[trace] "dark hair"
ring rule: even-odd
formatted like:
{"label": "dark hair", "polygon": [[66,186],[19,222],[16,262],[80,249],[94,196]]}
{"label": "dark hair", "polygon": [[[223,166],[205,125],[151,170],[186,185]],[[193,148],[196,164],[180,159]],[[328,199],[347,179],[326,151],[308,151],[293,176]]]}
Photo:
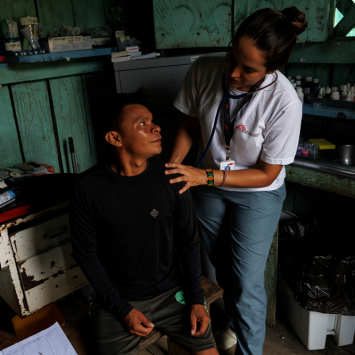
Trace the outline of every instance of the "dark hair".
{"label": "dark hair", "polygon": [[96,132],[100,139],[104,139],[107,132],[112,131],[120,131],[123,117],[123,110],[127,105],[134,104],[139,104],[146,107],[151,111],[154,109],[155,102],[146,89],[140,87],[136,92],[130,93],[114,94],[107,97],[98,105],[94,108],[92,116],[93,116],[93,122]]}
{"label": "dark hair", "polygon": [[263,52],[266,60],[266,66],[269,71],[272,71],[283,68],[287,63],[292,53],[299,35],[307,28],[307,23],[304,12],[293,6],[285,9],[280,12],[269,8],[262,9],[255,12],[249,16],[241,23],[234,36],[233,40],[246,36],[254,41],[256,47]]}

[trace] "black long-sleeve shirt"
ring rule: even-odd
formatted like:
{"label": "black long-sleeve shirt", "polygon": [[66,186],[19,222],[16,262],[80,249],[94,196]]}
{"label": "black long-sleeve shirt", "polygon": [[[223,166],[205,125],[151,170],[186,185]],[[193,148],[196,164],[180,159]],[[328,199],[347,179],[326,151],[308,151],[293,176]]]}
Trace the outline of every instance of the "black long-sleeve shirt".
{"label": "black long-sleeve shirt", "polygon": [[[184,184],[170,184],[169,180],[172,176],[166,176],[164,163],[154,157],[148,161],[146,170],[141,174],[131,177],[122,176],[114,172],[109,165],[97,165],[79,176],[70,206],[70,223],[72,243],[75,258],[100,299],[111,312],[122,320],[133,308],[123,300],[153,296],[163,293],[184,282],[191,304],[203,304],[204,296],[200,280],[201,276],[200,253],[195,214],[189,190],[180,196],[178,192]],[[175,244],[184,272],[183,277],[173,245]]]}

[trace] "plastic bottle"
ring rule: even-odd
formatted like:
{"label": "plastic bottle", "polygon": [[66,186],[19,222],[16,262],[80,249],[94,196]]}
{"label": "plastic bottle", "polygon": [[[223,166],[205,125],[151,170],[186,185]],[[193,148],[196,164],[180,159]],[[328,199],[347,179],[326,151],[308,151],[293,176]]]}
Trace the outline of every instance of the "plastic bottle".
{"label": "plastic bottle", "polygon": [[312,77],[306,77],[306,80],[302,86],[304,95],[310,95],[311,91],[312,81]]}
{"label": "plastic bottle", "polygon": [[331,98],[333,100],[340,100],[340,95],[338,91],[334,91],[333,93],[332,91]]}
{"label": "plastic bottle", "polygon": [[323,99],[325,94],[325,88],[320,88],[318,95],[319,100],[320,99]]}
{"label": "plastic bottle", "polygon": [[348,86],[344,85],[343,90],[341,94],[341,100],[343,100],[343,101],[347,99],[347,87]]}
{"label": "plastic bottle", "polygon": [[301,87],[297,87],[296,89],[298,97],[300,100],[302,104],[303,107],[304,101],[304,95]]}
{"label": "plastic bottle", "polygon": [[354,97],[352,96],[350,91],[349,91],[345,100],[347,101],[351,101],[349,102],[354,101]]}
{"label": "plastic bottle", "polygon": [[347,91],[350,92],[351,88],[351,84],[349,83],[347,83]]}
{"label": "plastic bottle", "polygon": [[313,82],[311,86],[311,94],[314,94],[315,97],[317,97],[319,92],[320,87],[319,83],[319,79],[318,78],[314,78],[316,79],[313,79]]}
{"label": "plastic bottle", "polygon": [[331,97],[332,89],[328,87],[326,88],[328,89],[326,89],[324,98],[327,99],[331,99]]}
{"label": "plastic bottle", "polygon": [[301,75],[297,75],[296,77],[296,81],[301,81],[302,83],[302,76]]}
{"label": "plastic bottle", "polygon": [[303,87],[301,86],[302,84],[300,80],[299,80],[296,81],[296,86],[299,87]]}

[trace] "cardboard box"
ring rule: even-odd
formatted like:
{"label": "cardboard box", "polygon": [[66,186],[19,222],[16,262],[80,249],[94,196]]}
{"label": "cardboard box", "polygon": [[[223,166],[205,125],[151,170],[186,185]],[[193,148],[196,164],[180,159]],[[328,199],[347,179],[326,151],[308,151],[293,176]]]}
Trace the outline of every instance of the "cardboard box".
{"label": "cardboard box", "polygon": [[90,36],[68,36],[66,37],[54,37],[47,40],[49,41],[42,44],[45,50],[50,53],[61,52],[71,51],[82,50],[92,49],[92,41]]}

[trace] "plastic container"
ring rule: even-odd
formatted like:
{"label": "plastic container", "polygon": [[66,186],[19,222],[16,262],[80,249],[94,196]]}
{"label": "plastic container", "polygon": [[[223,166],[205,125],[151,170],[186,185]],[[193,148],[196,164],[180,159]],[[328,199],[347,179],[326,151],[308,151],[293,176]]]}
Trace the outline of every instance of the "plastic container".
{"label": "plastic container", "polygon": [[333,91],[331,94],[331,99],[334,100],[340,100],[340,95],[338,91]]}
{"label": "plastic container", "polygon": [[297,87],[296,89],[298,97],[300,100],[302,104],[303,107],[304,101],[304,95],[301,87]]}
{"label": "plastic container", "polygon": [[303,94],[306,95],[310,95],[311,93],[312,81],[312,77],[306,77],[306,79],[303,85],[302,84]]}
{"label": "plastic container", "polygon": [[66,323],[56,304],[52,303],[39,310],[24,318],[19,317],[18,315],[12,318],[12,323],[16,336],[19,341],[23,340],[49,327],[57,322],[62,326]]}
{"label": "plastic container", "polygon": [[282,277],[281,272],[278,272],[278,299],[285,315],[294,330],[302,342],[307,348],[309,350],[319,350],[325,348],[327,335],[331,335],[338,346],[345,346],[353,343],[355,330],[355,316],[347,316],[336,314],[328,314],[310,311],[308,311],[300,306],[294,299],[289,287]]}
{"label": "plastic container", "polygon": [[315,78],[314,80],[313,78],[313,82],[311,86],[311,94],[312,94],[317,97],[319,92],[320,87],[319,83],[319,79]]}

